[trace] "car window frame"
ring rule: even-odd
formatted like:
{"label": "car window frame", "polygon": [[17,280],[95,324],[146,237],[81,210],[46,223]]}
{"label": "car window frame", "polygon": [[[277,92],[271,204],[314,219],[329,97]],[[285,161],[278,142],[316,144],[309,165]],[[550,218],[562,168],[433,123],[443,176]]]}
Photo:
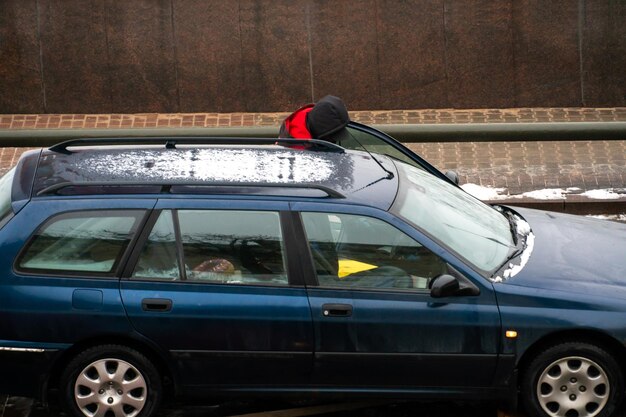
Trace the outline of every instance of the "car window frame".
{"label": "car window frame", "polygon": [[[195,200],[196,204],[191,206],[185,205],[165,204],[165,206],[153,209],[141,232],[122,273],[121,279],[133,282],[152,282],[165,284],[169,283],[189,285],[210,285],[227,286],[236,288],[243,287],[286,288],[305,286],[298,260],[297,251],[295,247],[297,239],[295,238],[293,221],[288,210],[275,208],[261,208],[252,206],[243,208],[236,205],[225,207],[221,204],[217,205],[210,204],[202,204],[202,200]],[[163,212],[168,211],[174,212],[186,210],[202,210],[265,211],[277,213],[279,217],[279,222],[284,248],[283,255],[287,277],[287,283],[281,284],[248,283],[236,284],[208,282],[200,280],[194,280],[180,279],[172,280],[142,277],[132,277],[133,273],[139,261],[141,254],[154,226]],[[175,225],[177,256],[180,277],[184,276],[182,261],[182,242],[180,238],[180,228]]]}
{"label": "car window frame", "polygon": [[[15,275],[50,278],[73,278],[114,279],[119,280],[122,272],[125,268],[129,258],[143,229],[151,211],[150,209],[142,208],[129,208],[119,207],[115,208],[95,209],[97,208],[65,210],[53,213],[42,221],[27,238],[14,259],[12,266],[12,271]],[[115,211],[134,211],[143,212],[137,218],[138,221],[136,225],[135,232],[131,237],[119,258],[114,268],[109,272],[64,270],[54,269],[27,269],[19,266],[20,262],[25,254],[32,245],[38,233],[44,228],[50,224],[53,219],[66,216],[70,217],[74,213],[87,213],[92,212],[100,214]]]}
{"label": "car window frame", "polygon": [[[309,287],[335,291],[356,291],[356,288],[326,287],[319,287],[315,267],[306,236],[303,222],[300,213],[305,212],[312,212],[361,215],[375,218],[387,223],[406,234],[439,257],[473,285],[477,286],[480,292],[487,291],[493,291],[493,283],[458,256],[418,229],[390,212],[371,207],[356,205],[349,205],[313,202],[295,202],[290,204],[294,221],[294,230],[302,237],[299,247],[302,267],[306,286]],[[375,290],[375,292],[389,292],[407,294],[429,294],[429,291],[419,292],[396,291],[393,289],[383,288]],[[370,289],[360,289],[357,291],[373,291]]]}
{"label": "car window frame", "polygon": [[315,269],[315,265],[304,225],[304,221],[302,217],[302,213],[317,213],[331,215],[351,215],[372,218],[387,224],[395,230],[407,236],[418,244],[431,252],[449,266],[452,266],[440,256],[428,248],[415,238],[396,226],[389,222],[376,216],[332,211],[324,211],[302,210],[297,212],[302,226],[302,230],[305,244],[313,271],[313,275],[315,279],[315,288],[330,290],[339,290],[365,292],[378,292],[412,294],[430,294],[430,288],[413,288],[409,289],[389,287],[370,287],[348,286],[344,287],[340,286],[334,286],[320,285],[317,273]]}

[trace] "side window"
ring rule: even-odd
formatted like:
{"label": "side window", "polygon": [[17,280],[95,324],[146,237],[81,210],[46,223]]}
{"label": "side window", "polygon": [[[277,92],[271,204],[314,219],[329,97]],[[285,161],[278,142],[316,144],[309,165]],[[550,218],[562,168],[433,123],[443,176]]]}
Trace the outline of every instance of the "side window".
{"label": "side window", "polygon": [[302,217],[315,266],[320,286],[363,288],[387,288],[413,290],[424,290],[428,288],[429,280],[448,271],[445,262],[406,234],[385,222],[369,217],[344,214],[312,213],[302,213]]}
{"label": "side window", "polygon": [[[141,254],[133,277],[196,281],[211,283],[279,285],[286,285],[288,281],[285,264],[283,243],[279,215],[275,212],[215,210],[180,210],[175,212],[164,211],[155,225]],[[182,259],[182,269],[177,259]],[[182,255],[176,252],[182,247]]]}
{"label": "side window", "polygon": [[106,211],[75,212],[58,215],[49,220],[37,231],[18,261],[17,265],[20,270],[29,271],[44,270],[49,271],[84,272],[108,274],[114,272],[124,251],[135,233],[144,212],[139,210],[127,211]]}

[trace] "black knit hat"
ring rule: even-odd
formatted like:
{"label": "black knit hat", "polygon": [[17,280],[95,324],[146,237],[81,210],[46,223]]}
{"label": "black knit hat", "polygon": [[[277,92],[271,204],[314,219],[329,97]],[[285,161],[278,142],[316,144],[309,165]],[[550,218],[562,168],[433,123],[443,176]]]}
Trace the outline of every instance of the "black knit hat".
{"label": "black knit hat", "polygon": [[306,123],[308,129],[311,133],[313,138],[317,138],[322,139],[346,127],[350,120],[346,106],[340,98],[328,95],[318,101],[312,109],[307,115]]}

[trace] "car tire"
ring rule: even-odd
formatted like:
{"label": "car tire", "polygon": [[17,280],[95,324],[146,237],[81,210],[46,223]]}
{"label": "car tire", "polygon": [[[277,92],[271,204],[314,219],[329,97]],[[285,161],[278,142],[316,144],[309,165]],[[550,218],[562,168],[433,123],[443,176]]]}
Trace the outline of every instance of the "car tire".
{"label": "car tire", "polygon": [[83,417],[96,415],[122,417],[150,417],[155,413],[162,397],[162,383],[157,369],[143,354],[133,349],[119,345],[104,345],[91,348],[80,353],[69,362],[60,379],[60,392],[65,410],[72,416]]}
{"label": "car tire", "polygon": [[596,345],[580,342],[571,342],[556,345],[537,355],[523,371],[521,382],[521,401],[528,414],[534,416],[567,417],[611,417],[623,400],[624,386],[623,374],[619,363],[604,349]]}

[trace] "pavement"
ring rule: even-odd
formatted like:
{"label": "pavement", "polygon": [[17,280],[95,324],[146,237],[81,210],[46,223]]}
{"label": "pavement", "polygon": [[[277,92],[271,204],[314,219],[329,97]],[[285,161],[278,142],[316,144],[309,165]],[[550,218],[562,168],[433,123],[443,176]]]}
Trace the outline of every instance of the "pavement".
{"label": "pavement", "polygon": [[[626,205],[626,140],[558,141],[411,143],[406,145],[442,171],[455,170],[459,175],[460,183],[470,192],[483,200],[494,201],[506,200],[507,204],[528,205],[562,211],[568,201],[588,203],[582,212],[603,213],[608,203],[624,202],[617,208],[610,208],[610,212],[624,212]],[[288,112],[271,113],[108,114],[62,114],[0,115],[0,130],[25,129],[86,129],[91,128],[120,129],[167,127],[173,128],[208,127],[246,127],[279,126]],[[530,123],[564,123],[626,121],[626,107],[614,108],[526,108],[504,109],[444,109],[351,111],[350,115],[353,120],[367,124]],[[0,148],[0,175],[14,165],[25,148]]]}
{"label": "pavement", "polygon": [[[435,402],[388,401],[380,400],[345,402],[308,402],[294,403],[275,401],[263,401],[259,400],[249,402],[235,401],[212,405],[165,404],[156,415],[156,417],[302,417],[306,416],[329,417],[525,417],[520,414],[511,414],[497,410],[495,406],[481,403]],[[0,397],[0,417],[65,417],[65,413],[48,409],[28,398],[18,397]]]}

